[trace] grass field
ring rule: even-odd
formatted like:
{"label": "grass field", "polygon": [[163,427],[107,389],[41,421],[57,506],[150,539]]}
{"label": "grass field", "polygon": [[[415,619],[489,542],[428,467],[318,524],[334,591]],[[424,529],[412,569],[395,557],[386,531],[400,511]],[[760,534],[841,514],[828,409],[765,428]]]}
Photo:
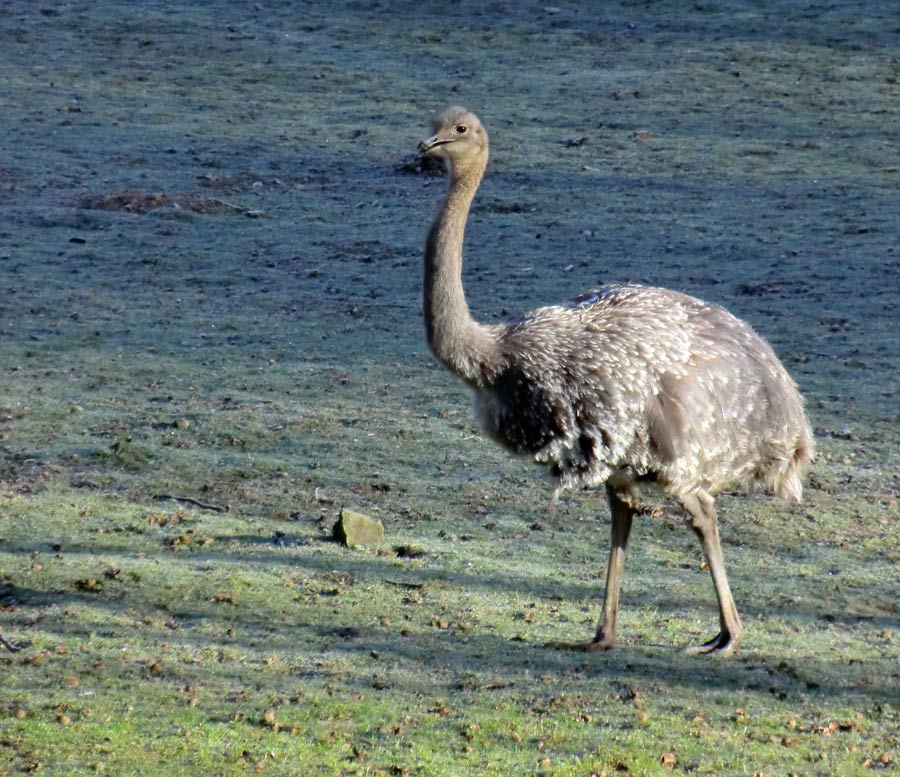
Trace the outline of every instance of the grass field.
{"label": "grass field", "polygon": [[[0,2],[0,682],[0,774],[225,775],[864,775],[896,772],[900,763],[900,405],[897,301],[900,297],[900,13],[892,2],[705,2],[489,3],[83,2]],[[635,527],[625,576],[619,646],[606,654],[582,655],[545,648],[549,640],[589,638],[599,613],[609,521],[602,493],[568,493],[549,514],[550,486],[538,468],[512,459],[477,433],[465,389],[433,361],[424,342],[420,297],[422,240],[445,183],[411,161],[432,113],[451,101],[478,111],[492,135],[492,161],[467,234],[466,285],[475,316],[493,322],[607,282],[632,281],[680,289],[728,307],[769,339],[805,393],[819,451],[801,506],[729,493],[720,498],[723,543],[733,590],[747,630],[740,652],[727,661],[689,656],[682,649],[716,631],[716,601],[698,544],[677,509],[665,503]],[[329,540],[342,505],[384,522],[383,546],[350,550]]]}

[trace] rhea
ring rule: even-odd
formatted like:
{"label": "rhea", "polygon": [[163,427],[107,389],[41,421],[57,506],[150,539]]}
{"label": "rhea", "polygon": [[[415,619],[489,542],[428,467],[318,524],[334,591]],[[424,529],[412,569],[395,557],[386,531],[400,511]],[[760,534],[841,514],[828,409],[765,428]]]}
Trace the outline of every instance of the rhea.
{"label": "rhea", "polygon": [[586,650],[608,649],[615,643],[619,597],[627,543],[635,516],[640,512],[638,485],[652,482],[682,505],[702,546],[718,600],[719,633],[691,651],[730,655],[741,642],[743,630],[726,576],[713,496],[730,485],[758,486],[794,502],[802,498],[802,474],[814,455],[813,443],[801,394],[767,342],[746,323],[717,306],[671,290],[633,285],[606,286],[557,305],[539,308],[503,326],[475,322],[467,305],[462,282],[463,240],[469,212],[489,159],[489,137],[477,116],[462,107],[450,107],[435,117],[432,136],[420,144],[420,152],[444,159],[450,176],[447,192],[426,239],[424,269],[424,316],[429,347],[439,361],[474,389],[477,418],[485,433],[503,445],[548,467],[558,493],[567,487],[605,487],[611,514],[611,540],[603,605],[595,636],[589,641],[556,645]]}

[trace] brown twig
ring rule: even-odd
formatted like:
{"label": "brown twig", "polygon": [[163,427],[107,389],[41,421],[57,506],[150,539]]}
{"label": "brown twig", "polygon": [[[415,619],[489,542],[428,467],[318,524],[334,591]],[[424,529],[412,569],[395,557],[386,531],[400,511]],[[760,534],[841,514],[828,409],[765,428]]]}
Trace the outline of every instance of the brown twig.
{"label": "brown twig", "polygon": [[26,647],[28,643],[15,644],[0,636],[0,644],[9,651],[14,653],[20,651]]}
{"label": "brown twig", "polygon": [[196,506],[202,509],[213,511],[219,513],[227,512],[227,508],[218,505],[207,503],[192,497],[164,494],[158,494],[155,498],[159,500],[171,500]]}
{"label": "brown twig", "polygon": [[219,199],[213,198],[209,198],[208,201],[241,213],[252,218],[258,218],[264,215],[263,211],[247,208]]}
{"label": "brown twig", "polygon": [[389,579],[383,579],[384,583],[395,586],[412,589],[422,589],[426,587],[426,583],[418,583],[402,581],[398,581]]}

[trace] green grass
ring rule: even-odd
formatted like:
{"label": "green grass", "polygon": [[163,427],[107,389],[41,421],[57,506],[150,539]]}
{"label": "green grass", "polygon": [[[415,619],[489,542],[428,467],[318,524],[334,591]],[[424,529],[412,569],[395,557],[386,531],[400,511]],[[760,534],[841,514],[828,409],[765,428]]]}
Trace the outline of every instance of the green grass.
{"label": "green grass", "polygon": [[[898,626],[900,475],[895,301],[900,293],[897,214],[898,30],[888,3],[822,6],[773,3],[557,3],[510,12],[498,7],[331,4],[329,12],[290,5],[61,3],[45,8],[12,1],[0,11],[6,48],[0,133],[0,475],[0,638],[0,774],[559,775],[864,775],[895,771],[900,758]],[[616,279],[666,285],[724,304],[769,338],[805,393],[820,450],[801,506],[726,493],[719,500],[726,562],[747,635],[734,659],[704,660],[681,651],[716,631],[716,600],[695,539],[670,504],[636,525],[624,582],[619,646],[606,654],[584,655],[550,650],[546,642],[591,636],[604,583],[608,520],[602,493],[567,494],[551,514],[547,478],[478,435],[465,391],[427,354],[420,317],[420,244],[444,182],[401,171],[434,110],[450,100],[473,107],[492,133],[492,163],[469,230],[466,282],[474,312],[490,322]],[[350,551],[328,539],[342,504],[369,513],[386,525],[384,546]],[[90,207],[127,192],[223,207],[116,210]]]}

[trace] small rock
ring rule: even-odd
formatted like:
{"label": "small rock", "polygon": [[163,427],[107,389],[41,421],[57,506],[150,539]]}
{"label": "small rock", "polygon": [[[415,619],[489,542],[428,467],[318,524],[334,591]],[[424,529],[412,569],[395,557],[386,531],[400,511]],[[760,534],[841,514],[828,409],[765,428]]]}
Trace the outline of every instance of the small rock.
{"label": "small rock", "polygon": [[381,522],[361,513],[342,508],[340,516],[333,529],[333,535],[335,539],[348,547],[354,547],[362,545],[376,544],[382,542],[384,538],[384,529]]}

